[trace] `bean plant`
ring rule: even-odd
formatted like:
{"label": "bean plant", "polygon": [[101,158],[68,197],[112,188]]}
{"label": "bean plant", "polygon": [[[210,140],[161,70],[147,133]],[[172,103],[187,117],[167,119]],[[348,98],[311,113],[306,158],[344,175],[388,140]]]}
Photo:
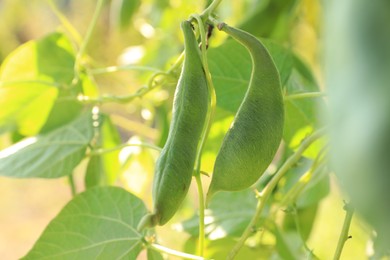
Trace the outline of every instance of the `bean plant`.
{"label": "bean plant", "polygon": [[[0,177],[19,178],[66,179],[72,197],[43,230],[35,243],[21,259],[325,259],[319,242],[310,239],[321,228],[327,227],[326,210],[345,216],[343,225],[333,227],[339,231],[328,243],[333,259],[339,259],[355,239],[350,226],[354,219],[363,225],[366,238],[361,247],[369,240],[372,245],[370,257],[377,260],[389,254],[390,234],[388,195],[388,139],[388,84],[390,32],[385,23],[390,7],[385,0],[331,1],[278,0],[204,1],[189,3],[182,1],[96,0],[95,9],[85,14],[89,22],[85,30],[72,24],[69,8],[78,1],[42,1],[59,25],[57,29],[23,43],[4,56],[0,68],[0,133],[9,145],[0,144]],[[308,61],[294,44],[293,31],[299,29],[302,9],[317,3],[323,13],[322,44],[318,51],[325,63]],[[136,26],[144,37],[143,48],[147,51],[140,60],[135,55],[141,53],[108,48],[104,51],[111,57],[106,59],[98,56],[111,34],[113,38],[125,38],[129,45],[136,45],[134,34]],[[343,191],[337,207],[323,209],[324,202],[338,189]],[[346,31],[341,38],[338,22]],[[126,88],[119,95],[115,85]],[[152,34],[164,34],[161,42]],[[130,182],[125,176],[130,170],[133,177]],[[374,26],[380,28],[379,33],[373,33]],[[179,244],[169,241],[182,240]]]}

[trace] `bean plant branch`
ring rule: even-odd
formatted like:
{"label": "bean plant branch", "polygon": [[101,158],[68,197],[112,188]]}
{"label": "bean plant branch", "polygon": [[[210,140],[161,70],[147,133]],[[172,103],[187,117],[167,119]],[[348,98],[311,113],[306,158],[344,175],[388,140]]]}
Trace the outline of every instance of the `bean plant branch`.
{"label": "bean plant branch", "polygon": [[185,253],[168,248],[154,243],[149,243],[151,244],[147,244],[147,247],[161,253],[165,253],[170,255],[179,257],[183,259],[203,260],[205,260],[207,259],[199,256],[198,256]]}
{"label": "bean plant branch", "polygon": [[200,173],[201,167],[201,155],[211,127],[214,115],[216,104],[216,96],[214,86],[211,78],[211,74],[208,65],[207,55],[206,51],[207,43],[206,34],[204,24],[200,16],[196,14],[191,16],[191,18],[195,19],[198,25],[200,35],[201,39],[201,46],[202,62],[208,85],[208,92],[209,100],[206,118],[206,122],[202,133],[197,155],[196,160],[196,170],[195,175],[198,189],[199,197],[199,253],[202,257],[204,253],[204,242],[205,238],[204,229],[204,219],[205,203],[203,193],[203,189],[201,181],[201,177]]}
{"label": "bean plant branch", "polygon": [[315,132],[305,140],[301,144],[296,152],[286,160],[286,162],[282,165],[274,176],[271,180],[259,195],[258,202],[256,207],[256,211],[249,224],[242,235],[229,254],[227,259],[233,259],[244,245],[249,236],[253,233],[253,230],[256,230],[256,225],[264,209],[266,203],[272,194],[273,191],[281,179],[294,164],[296,164],[301,157],[303,153],[308,147],[325,134],[325,129],[320,129]]}
{"label": "bean plant branch", "polygon": [[76,56],[76,60],[74,69],[75,71],[75,77],[73,81],[73,85],[77,83],[79,79],[80,66],[81,60],[84,55],[86,51],[86,49],[89,43],[94,29],[95,29],[97,22],[98,18],[100,15],[102,11],[105,1],[106,0],[98,0],[93,16],[88,28],[85,36],[82,42],[79,50]]}
{"label": "bean plant branch", "polygon": [[61,12],[53,2],[53,0],[47,0],[47,2],[53,12],[57,17],[58,19],[67,31],[69,32],[73,39],[77,44],[81,44],[82,40],[80,35],[79,33],[73,26],[69,21]]}
{"label": "bean plant branch", "polygon": [[[137,98],[141,98],[152,90],[161,85],[165,83],[166,77],[168,74],[164,72],[159,72],[153,74],[149,80],[148,85],[144,86],[140,88],[134,93],[127,95],[120,96],[114,95],[102,95],[98,97],[92,97],[81,95],[77,97],[78,101],[85,104],[92,104],[97,105],[95,104],[109,103],[111,102],[116,103],[120,103],[125,104],[130,102]],[[75,99],[72,97],[66,97],[62,99]],[[163,79],[159,79],[160,76],[163,76]]]}
{"label": "bean plant branch", "polygon": [[197,186],[199,203],[199,225],[198,254],[203,257],[204,255],[204,251],[205,231],[205,225],[204,221],[205,215],[205,204],[204,199],[202,182],[201,178],[201,174],[196,174],[195,177],[196,182]]}
{"label": "bean plant branch", "polygon": [[201,17],[203,21],[207,20],[210,16],[215,10],[222,1],[223,0],[215,0],[201,13],[200,17]]}
{"label": "bean plant branch", "polygon": [[349,236],[349,230],[351,223],[354,211],[354,209],[350,204],[346,203],[344,207],[344,209],[346,212],[346,213],[342,229],[337,246],[334,257],[333,259],[336,260],[340,259],[341,254],[344,246],[346,242],[352,236]]}

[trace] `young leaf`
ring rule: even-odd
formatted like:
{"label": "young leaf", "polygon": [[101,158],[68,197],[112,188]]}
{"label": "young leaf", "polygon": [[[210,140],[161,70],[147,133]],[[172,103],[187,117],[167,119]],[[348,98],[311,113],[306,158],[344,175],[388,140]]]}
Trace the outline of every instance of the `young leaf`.
{"label": "young leaf", "polygon": [[[63,34],[57,33],[53,33],[41,39],[28,42],[22,45],[9,55],[3,63],[0,72],[0,105],[2,109],[0,113],[0,131],[17,130],[23,135],[29,136],[37,134],[41,129],[45,123],[58,96],[69,96],[69,94],[60,90],[65,86],[70,85],[74,76],[74,66],[75,58],[70,41]],[[65,110],[62,114],[74,113],[74,109],[70,110]],[[67,90],[73,92],[78,90]],[[76,111],[76,116],[80,110]]]}
{"label": "young leaf", "polygon": [[130,193],[118,187],[96,187],[78,195],[64,207],[60,213],[51,221],[33,247],[23,259],[70,259],[74,260],[93,259],[135,259],[142,249],[142,242],[143,234],[138,232],[136,228],[140,219],[146,212],[145,206],[141,200]]}
{"label": "young leaf", "polygon": [[51,132],[40,136],[28,138],[5,149],[0,152],[0,175],[9,177],[24,178],[40,177],[41,178],[56,178],[71,174],[73,170],[81,161],[84,158],[87,147],[94,135],[94,129],[92,123],[92,117],[90,113],[84,113],[74,121]]}

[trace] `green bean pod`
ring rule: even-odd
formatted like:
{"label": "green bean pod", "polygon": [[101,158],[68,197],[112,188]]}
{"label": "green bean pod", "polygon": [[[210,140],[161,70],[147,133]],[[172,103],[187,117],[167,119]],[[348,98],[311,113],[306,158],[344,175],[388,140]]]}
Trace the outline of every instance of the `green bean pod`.
{"label": "green bean pod", "polygon": [[217,27],[221,30],[225,32],[247,48],[250,54],[252,61],[252,71],[248,89],[231,126],[224,139],[221,147],[217,156],[211,182],[207,196],[208,201],[214,193],[222,190],[227,191],[235,191],[247,188],[254,184],[261,176],[272,161],[279,146],[283,134],[284,114],[283,100],[279,75],[276,67],[269,53],[262,43],[256,38],[247,32],[234,28],[222,23]]}
{"label": "green bean pod", "polygon": [[163,225],[173,217],[187,194],[192,178],[198,148],[206,117],[208,105],[208,87],[205,73],[201,59],[199,47],[189,21],[182,21],[181,28],[184,34],[185,46],[185,54],[184,63],[175,93],[173,106],[172,119],[168,136],[167,141],[157,161],[154,176],[152,192],[154,208],[152,213],[144,217],[139,226],[140,228],[147,227],[152,227],[156,225]]}

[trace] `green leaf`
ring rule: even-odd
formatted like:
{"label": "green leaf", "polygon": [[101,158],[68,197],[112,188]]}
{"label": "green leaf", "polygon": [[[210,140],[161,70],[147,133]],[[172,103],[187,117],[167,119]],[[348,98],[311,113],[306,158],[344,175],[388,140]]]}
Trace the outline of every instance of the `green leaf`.
{"label": "green leaf", "polygon": [[[209,49],[208,56],[210,69],[215,87],[218,102],[217,103],[218,107],[231,112],[235,113],[240,105],[248,87],[252,68],[252,62],[248,51],[240,44],[233,40],[227,40],[225,43],[218,47]],[[292,68],[293,61],[291,52],[279,45],[269,40],[262,40],[273,58],[282,80],[284,82],[289,78]]]}
{"label": "green leaf", "polygon": [[73,170],[81,161],[84,158],[86,150],[94,135],[94,129],[92,123],[92,117],[90,112],[83,114],[74,121],[51,132],[40,136],[28,138],[5,149],[0,152],[0,175],[9,177],[24,178],[40,177],[41,178],[56,178],[71,174]]}
{"label": "green leaf", "polygon": [[245,16],[246,20],[238,27],[253,34],[262,37],[284,39],[288,38],[291,33],[291,29],[296,17],[292,13],[297,4],[301,0],[274,0],[270,1],[257,1],[257,5],[251,5],[250,12]]}
{"label": "green leaf", "polygon": [[115,24],[118,24],[120,29],[126,29],[129,25],[131,21],[132,17],[138,9],[141,3],[141,0],[113,0],[112,3],[111,10],[111,14],[112,18],[116,21]]}
{"label": "green leaf", "polygon": [[[223,238],[227,236],[240,236],[249,223],[255,212],[257,203],[257,200],[252,189],[247,189],[247,190],[236,192],[220,192],[215,195],[210,202],[208,209],[205,212],[205,232],[208,238],[212,240]],[[183,230],[193,236],[198,236],[198,224],[199,218],[196,214],[195,216],[177,226],[178,230]],[[267,210],[263,212],[267,215]]]}
{"label": "green leaf", "polygon": [[145,206],[141,200],[135,196],[121,188],[115,187],[96,187],[78,195],[64,207],[61,211],[49,224],[33,247],[23,259],[67,259],[71,260],[98,259],[135,259],[142,249],[142,243],[143,235],[136,230],[138,223],[142,217],[147,212]]}
{"label": "green leaf", "polygon": [[68,90],[59,89],[58,97],[54,103],[52,108],[46,120],[46,123],[41,127],[40,133],[44,133],[49,132],[60,126],[64,125],[68,123],[77,117],[82,111],[83,105],[77,100],[77,96],[82,92],[81,87],[75,88]]}
{"label": "green leaf", "polygon": [[[23,44],[10,54],[2,64],[0,72],[0,105],[2,109],[0,113],[0,132],[18,130],[22,135],[29,136],[37,134],[41,129],[45,123],[55,103],[57,97],[68,96],[67,92],[71,91],[69,87],[71,84],[74,74],[74,65],[75,59],[72,47],[70,42],[63,34],[57,33],[53,33],[43,38]],[[57,109],[63,109],[63,106]],[[69,113],[69,111],[61,114]]]}

